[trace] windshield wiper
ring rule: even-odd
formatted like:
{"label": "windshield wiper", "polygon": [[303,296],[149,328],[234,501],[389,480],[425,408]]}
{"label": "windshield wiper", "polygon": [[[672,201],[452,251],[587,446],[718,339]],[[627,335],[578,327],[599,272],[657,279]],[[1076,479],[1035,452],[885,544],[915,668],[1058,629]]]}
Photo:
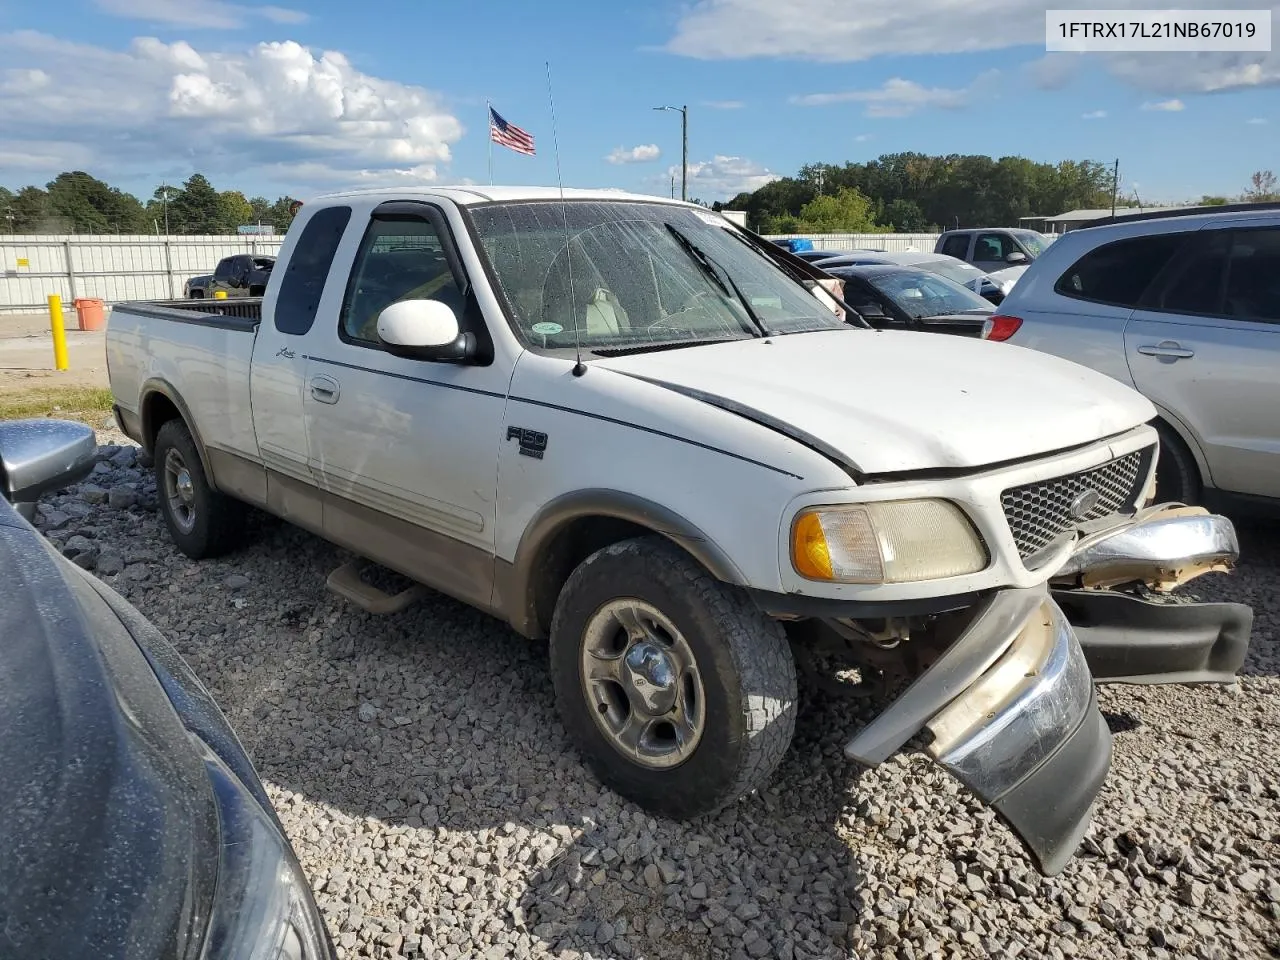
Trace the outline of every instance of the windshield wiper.
{"label": "windshield wiper", "polygon": [[740,302],[760,336],[766,337],[772,335],[727,270],[724,274],[723,280],[718,269],[709,256],[690,240],[685,234],[672,224],[665,223],[666,228],[695,263],[700,267],[704,274],[718,286],[727,297],[735,298]]}
{"label": "windshield wiper", "polygon": [[[755,254],[776,268],[781,270],[789,277],[812,295],[807,283],[816,283],[815,279],[801,273],[785,261],[775,259],[763,250],[757,247],[756,242],[745,233],[737,230],[729,230],[730,234]],[[828,290],[821,288],[846,314],[845,323],[856,328],[874,329],[871,323],[845,300]],[[833,279],[841,279],[835,275],[820,268],[813,268]]]}

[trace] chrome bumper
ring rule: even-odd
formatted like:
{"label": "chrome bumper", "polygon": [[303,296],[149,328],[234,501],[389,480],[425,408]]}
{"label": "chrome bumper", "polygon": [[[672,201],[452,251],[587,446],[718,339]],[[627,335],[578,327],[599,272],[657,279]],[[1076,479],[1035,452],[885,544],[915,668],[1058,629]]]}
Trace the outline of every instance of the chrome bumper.
{"label": "chrome bumper", "polygon": [[1026,845],[1043,872],[1051,874],[1060,871],[1074,851],[1086,827],[1110,759],[1110,734],[1095,704],[1092,676],[1071,626],[1045,589],[1005,591],[990,599],[959,638],[905,693],[845,746],[846,755],[867,765],[881,762],[924,728],[932,734],[929,755],[1000,813]]}
{"label": "chrome bumper", "polygon": [[1098,533],[1082,541],[1053,579],[1074,578],[1082,587],[1104,587],[1140,581],[1157,590],[1169,590],[1207,572],[1229,570],[1239,559],[1239,545],[1233,525],[1226,517],[1210,514],[1202,508],[1166,504],[1140,511],[1132,520],[1120,527]]}
{"label": "chrome bumper", "polygon": [[845,755],[866,765],[879,764],[924,729],[930,733],[929,755],[999,813],[1021,839],[1043,872],[1054,875],[1066,865],[1083,835],[1110,762],[1111,736],[1096,703],[1094,681],[1161,682],[1230,682],[1244,661],[1252,618],[1252,609],[1242,604],[1157,602],[1104,588],[1141,582],[1160,594],[1208,571],[1229,569],[1239,556],[1231,521],[1196,508],[1168,505],[1145,510],[1120,527],[1095,533],[1083,541],[1049,587],[1001,591],[985,600],[962,633],[906,691],[845,745]]}

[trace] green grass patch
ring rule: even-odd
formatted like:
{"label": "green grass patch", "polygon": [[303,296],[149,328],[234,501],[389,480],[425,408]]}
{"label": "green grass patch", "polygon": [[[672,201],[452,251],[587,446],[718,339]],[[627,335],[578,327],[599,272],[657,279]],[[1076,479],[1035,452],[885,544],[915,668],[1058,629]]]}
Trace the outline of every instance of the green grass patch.
{"label": "green grass patch", "polygon": [[99,427],[104,416],[110,413],[114,401],[110,389],[90,387],[55,387],[51,388],[34,388],[12,393],[0,393],[0,420],[47,417],[83,421]]}

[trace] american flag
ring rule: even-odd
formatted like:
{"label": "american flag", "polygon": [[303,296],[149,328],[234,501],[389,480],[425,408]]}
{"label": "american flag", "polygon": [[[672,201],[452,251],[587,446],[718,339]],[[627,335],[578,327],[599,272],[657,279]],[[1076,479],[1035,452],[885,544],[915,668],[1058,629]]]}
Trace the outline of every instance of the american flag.
{"label": "american flag", "polygon": [[491,141],[519,153],[529,156],[536,156],[533,136],[517,126],[508,122],[489,106],[489,125]]}

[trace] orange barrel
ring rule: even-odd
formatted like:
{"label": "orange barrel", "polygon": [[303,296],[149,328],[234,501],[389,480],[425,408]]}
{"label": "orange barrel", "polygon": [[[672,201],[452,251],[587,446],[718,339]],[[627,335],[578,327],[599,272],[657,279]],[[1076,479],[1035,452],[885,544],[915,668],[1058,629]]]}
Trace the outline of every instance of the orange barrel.
{"label": "orange barrel", "polygon": [[74,302],[77,314],[80,331],[94,331],[103,329],[105,325],[105,319],[104,300],[92,298],[77,298]]}

